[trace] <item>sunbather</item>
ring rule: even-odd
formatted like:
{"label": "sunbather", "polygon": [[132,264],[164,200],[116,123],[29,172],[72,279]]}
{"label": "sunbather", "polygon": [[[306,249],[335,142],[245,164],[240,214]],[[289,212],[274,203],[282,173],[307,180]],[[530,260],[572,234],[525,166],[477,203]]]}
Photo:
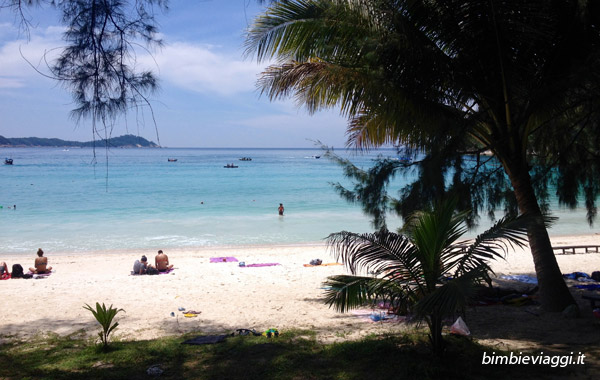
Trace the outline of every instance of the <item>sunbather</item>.
{"label": "sunbather", "polygon": [[152,266],[147,263],[147,257],[144,255],[142,255],[141,260],[137,260],[134,262],[133,269],[134,274],[140,274],[138,275],[146,274],[147,269]]}
{"label": "sunbather", "polygon": [[163,272],[167,271],[171,269],[172,269],[173,265],[170,265],[169,262],[168,255],[164,254],[162,250],[159,250],[158,253],[155,258],[155,264],[158,271]]}
{"label": "sunbather", "polygon": [[38,258],[35,259],[34,268],[29,268],[29,271],[35,274],[42,274],[51,272],[52,268],[52,267],[47,266],[47,261],[48,263],[47,257],[43,256],[44,252],[40,247],[37,252]]}
{"label": "sunbather", "polygon": [[7,262],[0,262],[0,278],[9,275],[8,267],[6,263]]}

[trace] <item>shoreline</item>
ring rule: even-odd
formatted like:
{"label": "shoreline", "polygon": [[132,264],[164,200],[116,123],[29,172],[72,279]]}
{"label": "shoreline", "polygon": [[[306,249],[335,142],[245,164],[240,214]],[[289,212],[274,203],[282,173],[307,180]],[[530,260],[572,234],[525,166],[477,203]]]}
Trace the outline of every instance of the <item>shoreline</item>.
{"label": "shoreline", "polygon": [[[376,323],[352,313],[339,313],[324,303],[323,281],[329,276],[349,273],[344,265],[304,267],[310,260],[320,258],[325,264],[335,261],[324,243],[319,244],[263,245],[236,247],[204,247],[200,249],[163,249],[175,267],[174,273],[155,276],[130,276],[133,262],[144,253],[152,264],[155,250],[140,250],[76,253],[60,253],[46,252],[49,263],[56,271],[48,277],[40,279],[15,279],[0,281],[5,297],[3,315],[3,328],[0,333],[0,342],[5,339],[26,339],[40,334],[51,333],[66,335],[81,331],[88,336],[95,336],[99,327],[89,311],[82,308],[86,304],[94,305],[98,302],[124,309],[126,313],[119,313],[116,319],[120,324],[114,335],[121,339],[140,340],[191,332],[222,334],[240,328],[253,328],[259,331],[275,327],[282,331],[293,329],[309,329],[317,332],[321,340],[354,339],[373,333],[413,328],[405,323]],[[535,274],[530,248],[512,250],[505,261],[493,261],[491,266],[497,276],[504,274]],[[590,273],[600,269],[600,253],[555,256],[563,273],[581,271]],[[600,245],[600,235],[593,235],[551,237],[553,245]],[[0,255],[0,261],[6,261],[10,269],[16,261],[26,269],[32,265],[36,254],[32,251],[31,255]],[[277,263],[281,265],[255,268],[240,268],[237,262],[210,263],[210,257],[232,256],[247,264],[260,263]],[[185,318],[179,308],[202,312],[197,317]]]}
{"label": "shoreline", "polygon": [[[42,246],[47,255],[50,254],[59,256],[72,255],[78,256],[99,255],[144,254],[149,255],[160,249],[171,252],[208,251],[235,250],[278,248],[319,247],[327,247],[326,239],[325,238],[320,241],[293,242],[285,243],[232,244],[195,246],[157,246],[151,249],[147,248],[136,248],[87,250],[71,251],[50,251]],[[575,246],[574,240],[580,240],[584,242],[580,245],[600,245],[600,232],[593,233],[569,234],[562,234],[550,235],[550,239],[553,246],[570,244]],[[0,262],[5,257],[11,258],[35,257],[35,253],[40,246],[31,247],[31,252],[24,252],[20,253],[14,252],[0,252]]]}

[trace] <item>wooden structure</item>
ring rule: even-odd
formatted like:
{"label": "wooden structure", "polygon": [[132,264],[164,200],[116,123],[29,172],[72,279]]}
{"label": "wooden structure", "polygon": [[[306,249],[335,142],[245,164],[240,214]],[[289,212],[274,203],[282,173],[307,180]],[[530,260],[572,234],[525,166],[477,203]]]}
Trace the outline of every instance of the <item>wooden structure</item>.
{"label": "wooden structure", "polygon": [[552,247],[553,251],[557,254],[567,254],[590,253],[600,253],[600,246],[596,245],[588,245],[584,246],[558,246]]}

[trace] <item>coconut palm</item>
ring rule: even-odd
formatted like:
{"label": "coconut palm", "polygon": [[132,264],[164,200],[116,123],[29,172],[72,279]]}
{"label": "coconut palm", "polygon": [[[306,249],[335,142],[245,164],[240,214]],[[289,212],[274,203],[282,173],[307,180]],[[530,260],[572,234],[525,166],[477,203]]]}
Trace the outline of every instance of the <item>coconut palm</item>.
{"label": "coconut palm", "polygon": [[[503,219],[473,240],[459,241],[467,229],[465,225],[467,213],[455,213],[456,201],[445,201],[432,210],[417,213],[408,221],[399,235],[384,229],[374,233],[359,234],[345,231],[330,235],[327,242],[337,259],[342,261],[353,275],[341,275],[329,277],[324,284],[326,288],[326,303],[343,312],[381,298],[388,300],[395,306],[408,308],[420,319],[426,321],[429,328],[431,344],[435,352],[440,354],[443,348],[442,331],[442,319],[463,309],[476,290],[475,285],[489,280],[491,271],[489,261],[501,257],[510,247],[523,245],[527,239],[525,218]],[[382,274],[378,276],[356,276],[360,272]]]}
{"label": "coconut palm", "polygon": [[[290,0],[275,2],[256,19],[248,34],[247,51],[261,60],[276,60],[263,74],[258,83],[263,93],[272,99],[293,96],[311,112],[334,107],[348,118],[348,145],[363,149],[390,143],[442,154],[442,166],[467,151],[478,154],[488,149],[493,154],[511,187],[512,197],[504,203],[523,214],[536,215],[527,230],[538,279],[542,305],[548,310],[560,310],[575,302],[562,278],[545,226],[540,222],[544,207],[539,201],[540,194],[548,194],[548,184],[556,184],[560,202],[572,207],[576,206],[578,194],[584,194],[590,221],[596,214],[595,201],[600,192],[598,169],[600,161],[597,151],[600,87],[600,8],[596,2],[571,0],[398,0]],[[533,175],[540,165],[545,167],[539,180]],[[499,194],[489,183],[489,194]]]}

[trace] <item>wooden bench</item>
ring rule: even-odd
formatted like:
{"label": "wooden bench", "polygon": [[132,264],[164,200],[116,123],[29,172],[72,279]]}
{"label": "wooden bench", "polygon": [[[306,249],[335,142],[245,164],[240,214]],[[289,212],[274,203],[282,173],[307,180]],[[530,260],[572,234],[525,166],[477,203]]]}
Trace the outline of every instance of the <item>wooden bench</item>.
{"label": "wooden bench", "polygon": [[588,253],[600,253],[600,246],[596,245],[585,245],[587,246],[581,245],[583,246],[560,246],[552,247],[553,251],[562,251],[555,254],[567,254]]}
{"label": "wooden bench", "polygon": [[600,295],[593,294],[595,295],[583,295],[582,298],[585,299],[589,300],[591,305],[592,309],[595,309],[596,307],[596,302],[600,302]]}

